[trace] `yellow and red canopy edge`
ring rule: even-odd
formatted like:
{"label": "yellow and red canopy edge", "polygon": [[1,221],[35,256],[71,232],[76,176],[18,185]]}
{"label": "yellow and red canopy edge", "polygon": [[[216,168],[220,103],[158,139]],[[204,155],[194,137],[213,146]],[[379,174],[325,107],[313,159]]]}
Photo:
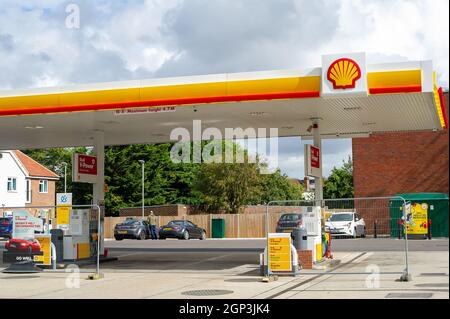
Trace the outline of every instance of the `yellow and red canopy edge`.
{"label": "yellow and red canopy edge", "polygon": [[[321,78],[318,74],[317,75],[301,76],[275,78],[209,82],[200,82],[184,84],[158,85],[108,89],[94,89],[75,92],[63,92],[34,94],[0,97],[0,116],[59,113],[119,109],[124,108],[162,106],[167,105],[176,106],[198,104],[288,99],[313,98],[320,98]],[[422,70],[412,70],[372,72],[367,73],[368,91],[370,95],[385,94],[415,93],[422,92]],[[445,114],[441,115],[441,123],[445,128]],[[439,108],[442,113],[442,102]]]}

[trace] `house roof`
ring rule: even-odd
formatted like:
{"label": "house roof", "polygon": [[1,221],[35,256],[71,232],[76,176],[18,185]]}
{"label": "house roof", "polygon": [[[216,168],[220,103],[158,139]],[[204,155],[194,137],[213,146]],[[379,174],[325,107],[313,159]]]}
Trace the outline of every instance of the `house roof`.
{"label": "house roof", "polygon": [[40,177],[52,179],[59,179],[58,175],[47,168],[22,152],[15,149],[14,153],[18,159],[22,164],[28,172],[29,176],[32,177]]}

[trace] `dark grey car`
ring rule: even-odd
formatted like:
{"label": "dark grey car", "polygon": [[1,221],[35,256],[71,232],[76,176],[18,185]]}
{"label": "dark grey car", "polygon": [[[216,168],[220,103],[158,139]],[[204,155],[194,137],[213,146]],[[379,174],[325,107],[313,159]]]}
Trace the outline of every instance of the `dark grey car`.
{"label": "dark grey car", "polygon": [[149,226],[147,222],[135,219],[128,219],[124,222],[116,225],[114,231],[114,236],[116,240],[130,239],[134,239],[143,240],[150,238],[149,230]]}
{"label": "dark grey car", "polygon": [[202,240],[206,239],[206,229],[201,228],[189,221],[185,220],[175,220],[170,222],[166,225],[160,227],[159,234],[160,239],[172,238],[185,239],[183,240],[194,239],[198,239]]}
{"label": "dark grey car", "polygon": [[281,216],[277,224],[276,231],[278,233],[290,233],[294,230],[292,229],[302,226],[303,222],[303,215],[300,213],[288,213],[281,215]]}

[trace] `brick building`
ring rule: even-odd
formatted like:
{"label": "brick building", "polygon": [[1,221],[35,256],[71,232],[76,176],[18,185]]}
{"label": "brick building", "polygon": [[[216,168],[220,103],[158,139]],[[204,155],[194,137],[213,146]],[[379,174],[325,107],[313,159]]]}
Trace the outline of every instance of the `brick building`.
{"label": "brick building", "polygon": [[[355,197],[369,197],[394,195],[400,193],[434,192],[449,193],[449,134],[448,130],[434,132],[430,131],[424,132],[378,133],[372,135],[368,138],[353,138],[353,156]],[[444,96],[445,105],[448,115],[448,91]]]}
{"label": "brick building", "polygon": [[[8,210],[1,207],[19,207],[42,206],[55,206],[56,181],[59,181],[59,176],[20,151],[14,150],[8,151],[0,151],[0,213]],[[44,211],[47,209],[37,209],[33,212],[34,208],[31,212],[36,213],[39,211]]]}

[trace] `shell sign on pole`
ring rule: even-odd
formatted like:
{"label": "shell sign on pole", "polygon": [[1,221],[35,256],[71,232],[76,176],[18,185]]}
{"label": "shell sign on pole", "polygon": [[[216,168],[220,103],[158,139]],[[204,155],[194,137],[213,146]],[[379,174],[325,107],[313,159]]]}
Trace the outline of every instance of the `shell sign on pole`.
{"label": "shell sign on pole", "polygon": [[314,145],[305,144],[304,151],[304,157],[305,165],[304,163],[305,172],[305,176],[316,177],[321,177],[322,174],[321,169],[321,163],[320,158],[321,160],[320,152],[321,152],[320,148],[313,146]]}
{"label": "shell sign on pole", "polygon": [[350,53],[348,54],[340,54],[326,55],[322,56],[322,88],[321,95],[324,97],[341,97],[346,95],[351,96],[368,96],[367,82],[366,61],[365,53]]}
{"label": "shell sign on pole", "polygon": [[91,156],[80,154],[74,153],[72,161],[72,171],[73,169],[72,176],[73,182],[93,183],[97,183],[97,159],[95,156]]}

